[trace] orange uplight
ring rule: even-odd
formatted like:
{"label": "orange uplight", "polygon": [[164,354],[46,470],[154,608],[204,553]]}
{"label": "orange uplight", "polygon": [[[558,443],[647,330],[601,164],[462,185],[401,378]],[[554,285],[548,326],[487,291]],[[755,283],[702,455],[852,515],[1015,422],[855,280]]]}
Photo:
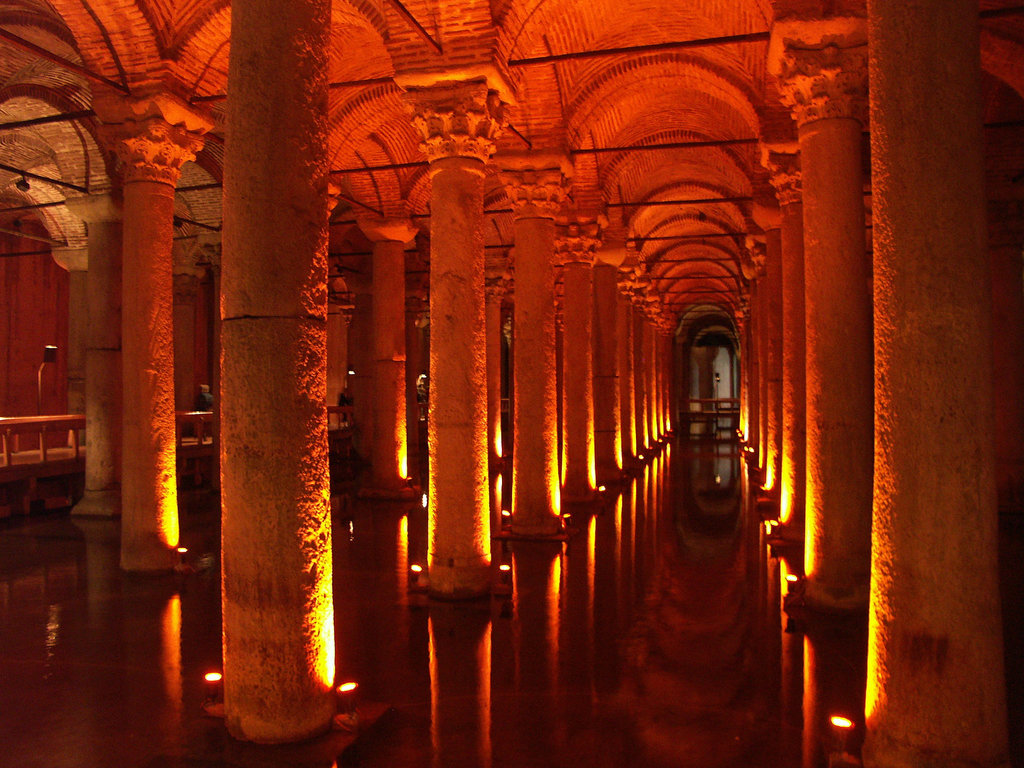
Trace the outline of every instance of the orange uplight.
{"label": "orange uplight", "polygon": [[400,450],[398,456],[398,461],[400,476],[404,479],[409,480],[408,465],[408,461],[407,452],[404,446]]}
{"label": "orange uplight", "polygon": [[414,564],[410,566],[410,571],[411,571],[418,574],[422,572],[422,566],[418,564]]}
{"label": "orange uplight", "polygon": [[423,494],[421,498],[421,503],[423,508],[426,509],[428,506],[428,498],[427,494]]}
{"label": "orange uplight", "polygon": [[222,673],[218,672],[209,672],[204,675],[204,680],[208,683],[216,683],[221,682],[223,677]]}
{"label": "orange uplight", "polygon": [[600,492],[605,492],[606,490],[606,486],[602,485],[600,486],[598,486],[597,490]]}
{"label": "orange uplight", "polygon": [[178,554],[186,554],[189,550],[185,547],[178,547],[176,551],[177,551]]}
{"label": "orange uplight", "polygon": [[511,517],[511,513],[509,510],[503,509],[501,512],[502,517],[508,518]]}
{"label": "orange uplight", "polygon": [[830,721],[833,726],[840,729],[851,729],[854,725],[853,721],[843,716],[834,715],[830,717]]}
{"label": "orange uplight", "polygon": [[358,683],[354,682],[347,682],[340,684],[337,688],[338,692],[345,693],[353,691],[358,688]]}
{"label": "orange uplight", "polygon": [[511,570],[511,566],[508,564],[502,564],[499,566],[499,570],[503,572],[508,572]]}
{"label": "orange uplight", "polygon": [[799,577],[794,574],[786,574],[786,581],[789,583],[795,583],[799,581]]}

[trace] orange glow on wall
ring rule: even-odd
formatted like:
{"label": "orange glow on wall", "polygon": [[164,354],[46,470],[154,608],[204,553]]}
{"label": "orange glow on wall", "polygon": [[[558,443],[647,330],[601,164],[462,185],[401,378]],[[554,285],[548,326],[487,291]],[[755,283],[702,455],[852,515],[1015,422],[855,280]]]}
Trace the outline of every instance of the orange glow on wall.
{"label": "orange glow on wall", "polygon": [[500,433],[500,425],[496,426],[495,425],[494,448],[496,456],[500,458],[503,457],[503,443],[502,436]]}
{"label": "orange glow on wall", "polygon": [[761,487],[765,491],[770,491],[774,488],[775,482],[773,463],[769,460],[766,464],[765,473],[765,480]]}
{"label": "orange glow on wall", "polygon": [[780,513],[779,522],[784,524],[790,521],[793,516],[793,492],[787,483],[783,483],[780,489]]}
{"label": "orange glow on wall", "polygon": [[157,525],[160,539],[169,550],[175,552],[180,540],[179,520],[177,500],[176,473],[173,471],[169,473],[164,473],[158,490]]}
{"label": "orange glow on wall", "polygon": [[409,479],[407,449],[403,440],[398,453],[398,464],[400,477],[404,479]]}

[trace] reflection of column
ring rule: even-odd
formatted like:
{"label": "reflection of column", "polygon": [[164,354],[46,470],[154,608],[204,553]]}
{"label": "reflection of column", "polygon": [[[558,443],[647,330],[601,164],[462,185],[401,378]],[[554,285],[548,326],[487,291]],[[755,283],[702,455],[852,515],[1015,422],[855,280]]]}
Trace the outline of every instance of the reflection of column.
{"label": "reflection of column", "polygon": [[[967,4],[925,4],[875,0],[869,4],[874,238],[875,418],[874,507],[866,722],[865,765],[1007,766],[1007,722],[997,561],[998,525],[993,448],[991,289],[987,234],[977,9]],[[942,77],[936,77],[935,63],[942,61]]]}
{"label": "reflection of column", "polygon": [[616,364],[618,375],[621,435],[621,454],[624,464],[635,461],[637,450],[635,415],[633,353],[633,328],[631,318],[631,300],[628,294],[629,284],[623,272],[618,274],[619,286],[615,302],[616,326]]}
{"label": "reflection of column", "polygon": [[85,414],[85,362],[89,320],[87,286],[88,252],[86,248],[55,248],[50,252],[55,262],[69,273],[69,312],[67,362],[67,412],[71,414]]}
{"label": "reflection of column", "polygon": [[89,319],[85,364],[86,386],[86,432],[88,444],[85,462],[85,491],[82,499],[73,509],[74,514],[111,516],[121,514],[120,482],[121,418],[122,387],[121,374],[121,280],[122,244],[121,207],[109,195],[69,198],[67,204],[72,213],[87,222],[90,269],[87,274],[87,300]]}
{"label": "reflection of column", "polygon": [[408,473],[406,438],[405,367],[406,360],[404,314],[405,296],[405,244],[413,240],[417,230],[407,218],[374,219],[360,219],[359,225],[366,236],[374,242],[373,263],[372,356],[373,360],[372,415],[373,431],[369,449],[371,468],[370,487],[363,490],[373,495],[412,495],[405,481]]}
{"label": "reflection of column", "polygon": [[618,480],[622,467],[620,393],[617,371],[618,345],[616,333],[618,320],[617,303],[617,264],[608,263],[608,259],[621,263],[622,248],[615,251],[598,251],[599,262],[594,266],[593,333],[595,458],[598,481],[604,485]]}
{"label": "reflection of column", "polygon": [[104,122],[110,124],[116,150],[124,166],[124,204],[122,298],[123,385],[122,486],[122,568],[132,571],[170,570],[176,561],[174,549],[178,542],[175,422],[172,257],[174,202],[174,189],[183,163],[193,159],[202,144],[197,134],[209,129],[211,123],[188,106],[167,95],[157,94],[105,106]]}
{"label": "reflection of column", "polygon": [[493,138],[500,129],[501,109],[497,96],[482,80],[427,86],[410,86],[406,94],[413,112],[413,123],[424,139],[422,146],[430,164],[431,188],[431,309],[429,434],[430,584],[431,593],[446,598],[471,597],[489,589],[490,556],[484,296],[483,183],[486,162],[494,150]]}
{"label": "reflection of column", "polygon": [[782,431],[782,454],[780,484],[780,518],[783,535],[801,541],[805,498],[806,409],[805,361],[806,329],[804,303],[803,214],[800,196],[799,156],[794,153],[766,152],[766,164],[772,174],[771,181],[776,190],[781,210],[781,250],[783,334]]}
{"label": "reflection of column", "polygon": [[562,498],[572,502],[590,499],[595,488],[595,467],[592,339],[593,299],[593,271],[594,251],[598,244],[595,226],[570,224],[567,234],[559,238],[556,245],[564,268],[564,287],[563,310],[564,324],[563,347],[563,382],[565,403],[564,474],[562,481]]}
{"label": "reflection of column", "polygon": [[867,603],[871,530],[873,424],[871,301],[865,243],[861,143],[867,79],[865,34],[862,21],[841,19],[824,22],[789,22],[773,27],[775,57],[770,63],[793,110],[798,127],[804,195],[807,428],[805,565],[808,601],[821,607],[858,608]]}
{"label": "reflection of column", "polygon": [[326,390],[327,254],[329,205],[327,145],[327,95],[330,4],[328,0],[291,0],[284,14],[276,0],[251,0],[233,6],[227,120],[231,128],[225,152],[222,303],[222,561],[224,696],[227,729],[234,738],[265,743],[298,741],[328,729],[334,710],[335,650],[327,441]]}
{"label": "reflection of column", "polygon": [[561,157],[538,155],[508,155],[499,160],[504,169],[503,180],[515,210],[514,233],[515,303],[513,316],[515,349],[514,356],[512,516],[513,531],[523,535],[552,535],[559,531],[558,396],[556,369],[555,286],[555,218],[565,196],[566,178],[571,175],[571,166]]}

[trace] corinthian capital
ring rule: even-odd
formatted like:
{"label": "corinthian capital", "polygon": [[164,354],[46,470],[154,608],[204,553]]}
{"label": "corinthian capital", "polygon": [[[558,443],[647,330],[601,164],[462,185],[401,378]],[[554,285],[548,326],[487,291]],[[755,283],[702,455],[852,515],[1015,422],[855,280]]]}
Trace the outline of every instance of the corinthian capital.
{"label": "corinthian capital", "polygon": [[203,146],[202,135],[211,129],[213,124],[209,117],[184,101],[165,92],[158,91],[136,96],[98,99],[94,107],[105,124],[101,129],[101,138],[116,154],[123,166],[126,182],[139,181],[153,181],[175,186],[183,164],[194,159]]}
{"label": "corinthian capital", "polygon": [[560,264],[578,264],[593,265],[596,250],[601,244],[599,237],[599,225],[595,222],[570,222],[565,228],[561,230],[555,242],[555,253],[556,261]]}
{"label": "corinthian capital", "polygon": [[569,181],[574,173],[571,161],[563,155],[531,153],[503,153],[494,160],[501,169],[500,177],[505,188],[516,218],[556,218],[567,196]]}
{"label": "corinthian capital", "polygon": [[825,118],[851,118],[867,124],[867,91],[868,85],[866,28],[863,18],[836,18],[815,21],[780,21],[773,27],[769,53],[769,69],[779,80],[784,101],[792,110],[794,118],[799,126]]}
{"label": "corinthian capital", "polygon": [[783,206],[800,202],[801,198],[801,174],[799,153],[787,151],[777,151],[770,147],[762,145],[762,164],[768,171],[770,175],[770,182],[775,190],[779,205]]}
{"label": "corinthian capital", "polygon": [[420,146],[430,163],[441,159],[457,157],[476,159],[486,163],[495,150],[495,142],[504,124],[503,104],[497,92],[489,89],[487,82],[483,79],[464,82],[444,82],[424,87],[410,87],[404,96],[413,125],[423,138]]}

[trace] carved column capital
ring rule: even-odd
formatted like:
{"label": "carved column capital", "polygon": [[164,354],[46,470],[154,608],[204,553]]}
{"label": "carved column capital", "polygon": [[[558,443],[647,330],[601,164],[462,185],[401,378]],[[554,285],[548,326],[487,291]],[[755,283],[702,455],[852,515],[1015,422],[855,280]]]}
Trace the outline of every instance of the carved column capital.
{"label": "carved column capital", "polygon": [[498,301],[502,301],[510,291],[512,286],[511,276],[507,275],[491,276],[485,278],[485,297],[488,302]]}
{"label": "carved column capital", "polygon": [[422,137],[421,148],[430,163],[447,158],[467,158],[486,163],[495,150],[495,142],[504,125],[504,105],[496,91],[489,89],[486,80],[446,82],[424,87],[410,87],[404,97],[414,127]]}
{"label": "carved column capital", "polygon": [[358,216],[357,222],[360,229],[368,239],[374,242],[399,242],[405,244],[413,241],[419,231],[411,219],[403,217],[364,217]]}
{"label": "carved column capital", "polygon": [[769,51],[769,70],[778,78],[784,102],[791,108],[797,124],[801,126],[817,120],[831,118],[851,118],[867,124],[867,97],[868,85],[866,24],[863,19],[841,17],[826,20],[808,21],[781,21],[774,24]]}
{"label": "carved column capital", "polygon": [[746,239],[746,258],[743,267],[745,276],[751,280],[758,279],[764,276],[766,268],[766,257],[767,253],[765,240],[753,236],[748,235]]}
{"label": "carved column capital", "polygon": [[770,175],[770,182],[776,191],[776,196],[780,206],[784,206],[800,202],[802,198],[802,182],[799,153],[776,151],[767,146],[762,145],[762,164],[768,171]]}
{"label": "carved column capital", "polygon": [[494,160],[502,170],[500,176],[513,210],[515,218],[554,218],[559,214],[567,196],[573,169],[571,161],[564,155],[533,153],[504,153]]}
{"label": "carved column capital", "polygon": [[559,234],[555,241],[555,259],[558,264],[563,265],[576,263],[592,266],[595,258],[595,254],[601,243],[599,236],[599,225],[595,222],[571,222],[563,228],[560,228]]}
{"label": "carved column capital", "polygon": [[87,271],[88,267],[88,252],[87,248],[65,248],[55,247],[51,249],[51,255],[54,261],[66,271],[71,272],[75,271],[82,272]]}
{"label": "carved column capital", "polygon": [[173,275],[173,302],[175,305],[186,304],[193,304],[197,301],[199,280],[196,275],[189,273],[177,273]]}

